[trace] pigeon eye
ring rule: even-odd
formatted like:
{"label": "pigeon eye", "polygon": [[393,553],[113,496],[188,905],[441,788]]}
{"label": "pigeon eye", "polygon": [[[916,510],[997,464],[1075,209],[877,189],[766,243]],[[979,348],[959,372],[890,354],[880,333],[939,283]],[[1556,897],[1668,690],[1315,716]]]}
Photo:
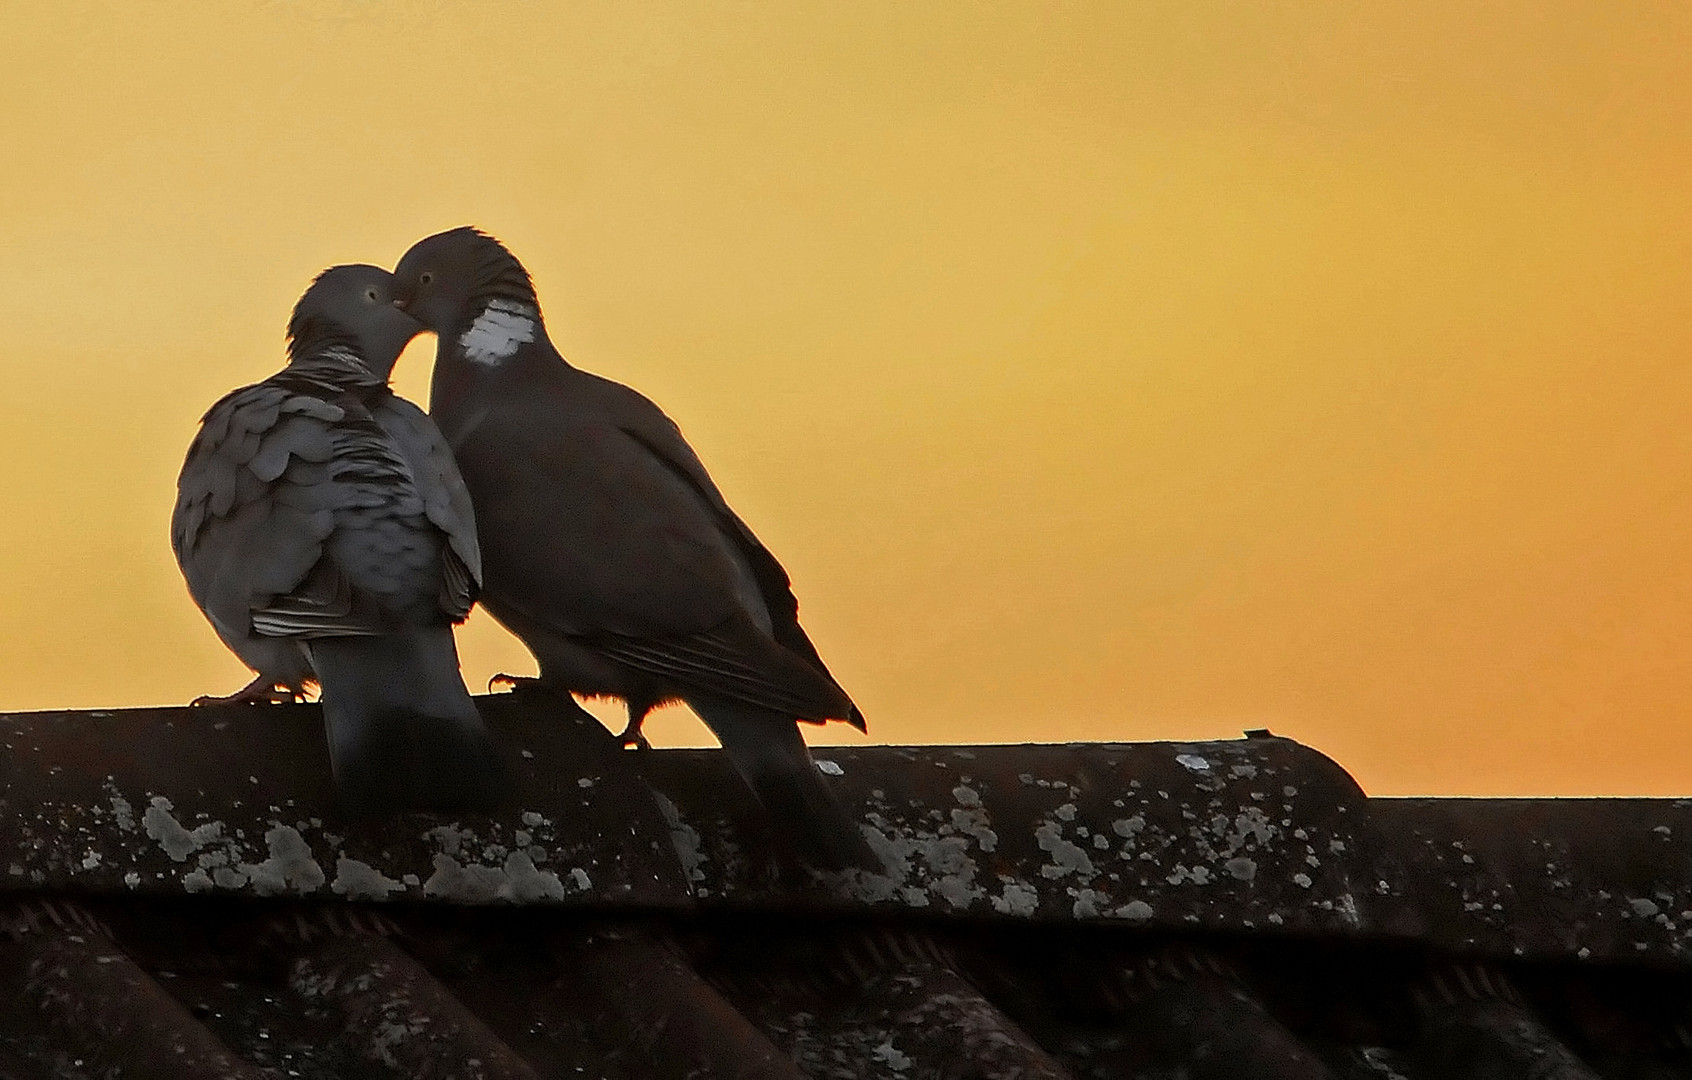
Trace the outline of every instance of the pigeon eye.
{"label": "pigeon eye", "polygon": [[374,287],[366,290],[366,296],[369,301],[374,302],[378,300],[378,294]]}
{"label": "pigeon eye", "polygon": [[433,275],[431,272],[424,272],[418,277],[419,284],[424,285],[428,285],[432,283]]}

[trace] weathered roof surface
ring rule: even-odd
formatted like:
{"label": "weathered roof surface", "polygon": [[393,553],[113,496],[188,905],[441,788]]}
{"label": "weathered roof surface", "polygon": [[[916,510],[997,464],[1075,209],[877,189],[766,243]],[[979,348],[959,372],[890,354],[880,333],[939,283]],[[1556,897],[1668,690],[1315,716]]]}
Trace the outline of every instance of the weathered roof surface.
{"label": "weathered roof surface", "polygon": [[1504,955],[1692,965],[1692,799],[1373,799],[1368,810],[1383,875],[1390,875],[1433,939],[1453,948]]}
{"label": "weathered roof surface", "polygon": [[676,906],[690,903],[665,822],[648,790],[595,721],[580,710],[527,706],[514,694],[481,699],[507,746],[520,796],[500,814],[456,821],[419,816],[352,826],[335,815],[321,721],[315,705],[10,715],[0,722],[0,747],[6,761],[0,784],[0,839],[10,850],[0,889],[61,889],[83,894],[156,895],[332,896],[352,899]]}
{"label": "weathered roof surface", "polygon": [[510,752],[519,794],[495,815],[348,825],[333,814],[318,715],[313,706],[0,716],[0,995],[22,1005],[0,1013],[0,1078],[45,1076],[914,1077],[1692,1077],[1691,800],[1370,800],[1335,762],[1274,736],[1203,743],[827,748],[817,758],[843,804],[859,813],[889,873],[816,877],[791,864],[714,751],[626,752],[575,706],[534,692],[480,699]]}
{"label": "weathered roof surface", "polygon": [[[1267,738],[1205,743],[831,748],[817,757],[846,805],[858,808],[889,873],[845,876],[797,898],[757,869],[772,856],[750,799],[723,799],[735,786],[725,763],[709,750],[652,754],[641,770],[677,813],[685,861],[699,903],[733,908],[801,903],[832,911],[907,908],[947,917],[1117,921],[1133,925],[1350,933],[1357,931],[1376,891],[1354,881],[1366,800],[1354,781],[1330,759],[1288,740]],[[1382,929],[1413,930],[1392,908],[1370,914]]]}

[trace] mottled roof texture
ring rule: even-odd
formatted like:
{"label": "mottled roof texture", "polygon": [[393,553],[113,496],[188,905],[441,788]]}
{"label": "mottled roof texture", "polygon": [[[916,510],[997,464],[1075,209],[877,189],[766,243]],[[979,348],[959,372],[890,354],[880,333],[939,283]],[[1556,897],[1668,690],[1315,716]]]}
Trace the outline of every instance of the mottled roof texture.
{"label": "mottled roof texture", "polygon": [[826,749],[816,756],[842,802],[861,816],[891,873],[814,877],[781,855],[741,786],[714,751],[627,752],[574,704],[528,691],[480,699],[519,774],[519,797],[492,817],[412,817],[354,827],[336,821],[316,707],[145,710],[0,716],[5,763],[0,838],[0,1077],[249,1077],[978,1078],[1692,1078],[1692,800],[1370,800],[1335,762],[1267,732],[1225,742]]}

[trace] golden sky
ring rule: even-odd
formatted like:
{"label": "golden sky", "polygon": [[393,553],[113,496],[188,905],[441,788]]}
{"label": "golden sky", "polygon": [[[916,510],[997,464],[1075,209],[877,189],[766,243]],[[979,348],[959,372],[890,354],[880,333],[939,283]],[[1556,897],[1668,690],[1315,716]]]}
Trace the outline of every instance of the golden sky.
{"label": "golden sky", "polygon": [[[1678,4],[1304,2],[641,4],[154,1],[0,7],[0,463],[0,709],[143,706],[233,690],[248,678],[189,601],[168,548],[174,478],[199,415],[216,396],[277,369],[287,310],[318,268],[341,261],[391,262],[421,235],[471,222],[503,237],[534,273],[554,341],[576,364],[640,387],[680,422],[733,503],[790,568],[812,637],[867,713],[876,742],[1219,738],[1264,725],[1332,754],[1373,793],[1688,793],[1692,771],[1692,13]],[[499,669],[530,670],[521,648],[480,615],[460,637],[472,686]],[[430,338],[401,360],[400,392],[426,401]],[[660,742],[698,741],[703,729],[677,710],[649,726]]]}

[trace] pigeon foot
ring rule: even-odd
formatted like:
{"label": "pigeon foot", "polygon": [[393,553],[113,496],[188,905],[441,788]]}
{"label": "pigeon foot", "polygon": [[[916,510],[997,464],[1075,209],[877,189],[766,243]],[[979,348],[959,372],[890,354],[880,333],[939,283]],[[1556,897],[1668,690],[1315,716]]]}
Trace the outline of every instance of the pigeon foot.
{"label": "pigeon foot", "polygon": [[226,705],[261,705],[287,704],[305,701],[303,691],[279,685],[261,675],[240,690],[228,696],[202,695],[189,702],[190,707],[202,707]]}

